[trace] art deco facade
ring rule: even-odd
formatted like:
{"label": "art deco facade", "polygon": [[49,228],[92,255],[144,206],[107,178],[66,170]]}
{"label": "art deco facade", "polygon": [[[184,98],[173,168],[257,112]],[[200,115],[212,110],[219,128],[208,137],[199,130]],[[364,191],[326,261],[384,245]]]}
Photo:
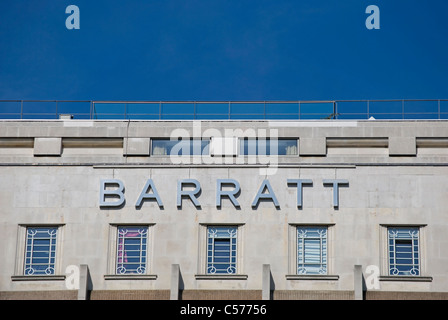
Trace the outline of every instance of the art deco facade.
{"label": "art deco facade", "polygon": [[293,120],[289,121],[180,121],[5,120],[0,123],[0,254],[0,299],[368,299],[448,299],[448,122],[444,120],[392,121]]}

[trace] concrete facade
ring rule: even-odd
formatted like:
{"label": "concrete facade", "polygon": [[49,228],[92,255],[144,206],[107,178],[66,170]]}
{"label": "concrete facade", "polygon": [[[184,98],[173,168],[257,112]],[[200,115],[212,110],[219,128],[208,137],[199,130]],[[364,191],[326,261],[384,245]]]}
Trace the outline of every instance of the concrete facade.
{"label": "concrete facade", "polygon": [[[55,120],[51,121],[2,121],[0,125],[0,201],[1,205],[0,244],[0,299],[30,299],[60,297],[64,299],[385,299],[448,298],[448,121],[338,121],[332,120],[310,121],[103,121]],[[153,139],[187,136],[193,138],[247,137],[253,134],[257,137],[298,139],[296,154],[263,157],[235,155],[234,145],[229,156],[195,156],[173,157],[150,154]],[[27,276],[23,275],[24,227],[42,225],[58,226],[55,274],[46,276]],[[147,273],[143,275],[115,275],[114,270],[116,227],[120,225],[145,225],[149,227]],[[419,226],[420,276],[389,276],[386,230],[390,226]],[[206,229],[208,225],[232,225],[238,227],[237,273],[230,275],[209,275],[205,273]],[[295,227],[302,225],[328,226],[328,262],[326,275],[297,275]],[[100,185],[103,179],[114,179],[123,182],[125,201],[120,207],[99,207]],[[178,182],[184,179],[196,179],[200,184],[199,207],[185,197],[177,206]],[[239,181],[238,208],[225,196],[217,207],[217,182],[220,178]],[[148,179],[152,180],[163,205],[151,198],[136,208],[136,203]],[[253,206],[260,188],[267,179],[279,203],[262,199]],[[71,277],[68,266],[80,266],[80,287],[74,288],[67,282]],[[298,207],[298,186],[289,184],[287,179],[307,179],[313,182],[302,186],[302,204]],[[325,180],[345,180],[348,184],[339,186],[336,205],[333,185],[324,184]]]}

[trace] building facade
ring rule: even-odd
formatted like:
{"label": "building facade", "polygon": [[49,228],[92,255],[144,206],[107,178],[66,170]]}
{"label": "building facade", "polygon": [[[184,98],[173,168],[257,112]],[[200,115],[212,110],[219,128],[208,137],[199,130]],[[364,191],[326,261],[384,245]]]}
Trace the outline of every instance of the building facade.
{"label": "building facade", "polygon": [[0,199],[1,204],[0,245],[0,299],[388,299],[448,299],[448,120],[384,121],[376,120],[206,121],[68,120],[3,120],[0,126]]}

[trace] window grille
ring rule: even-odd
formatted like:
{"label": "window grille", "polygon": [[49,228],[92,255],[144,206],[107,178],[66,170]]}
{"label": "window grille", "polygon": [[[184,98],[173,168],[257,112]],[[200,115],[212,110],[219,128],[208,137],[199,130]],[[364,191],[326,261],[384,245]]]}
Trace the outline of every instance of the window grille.
{"label": "window grille", "polygon": [[117,246],[116,269],[116,274],[145,274],[147,269],[147,249],[148,227],[138,226],[118,226]]}
{"label": "window grille", "polygon": [[392,227],[388,229],[389,262],[389,275],[397,275],[416,276],[420,275],[419,260],[419,227],[413,227],[407,228],[405,227]]}
{"label": "window grille", "polygon": [[57,227],[28,227],[26,230],[26,247],[25,254],[24,275],[51,275],[55,274],[55,259],[56,251],[57,231]]}
{"label": "window grille", "polygon": [[208,227],[207,232],[207,274],[236,274],[237,240],[237,227],[219,226],[214,226],[212,227]]}
{"label": "window grille", "polygon": [[327,227],[297,227],[297,274],[327,274]]}

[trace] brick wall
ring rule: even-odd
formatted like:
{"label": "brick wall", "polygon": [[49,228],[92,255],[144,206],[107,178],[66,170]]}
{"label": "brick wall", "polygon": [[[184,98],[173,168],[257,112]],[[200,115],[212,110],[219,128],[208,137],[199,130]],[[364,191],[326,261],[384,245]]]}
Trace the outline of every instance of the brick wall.
{"label": "brick wall", "polygon": [[354,291],[331,291],[315,290],[317,291],[311,290],[304,291],[294,290],[275,290],[272,295],[273,300],[354,300]]}
{"label": "brick wall", "polygon": [[78,290],[60,290],[56,291],[0,291],[0,300],[76,300],[78,296]]}
{"label": "brick wall", "polygon": [[448,300],[448,292],[399,292],[377,291],[366,291],[366,300]]}
{"label": "brick wall", "polygon": [[93,290],[90,294],[90,299],[93,300],[170,300],[170,290]]}

